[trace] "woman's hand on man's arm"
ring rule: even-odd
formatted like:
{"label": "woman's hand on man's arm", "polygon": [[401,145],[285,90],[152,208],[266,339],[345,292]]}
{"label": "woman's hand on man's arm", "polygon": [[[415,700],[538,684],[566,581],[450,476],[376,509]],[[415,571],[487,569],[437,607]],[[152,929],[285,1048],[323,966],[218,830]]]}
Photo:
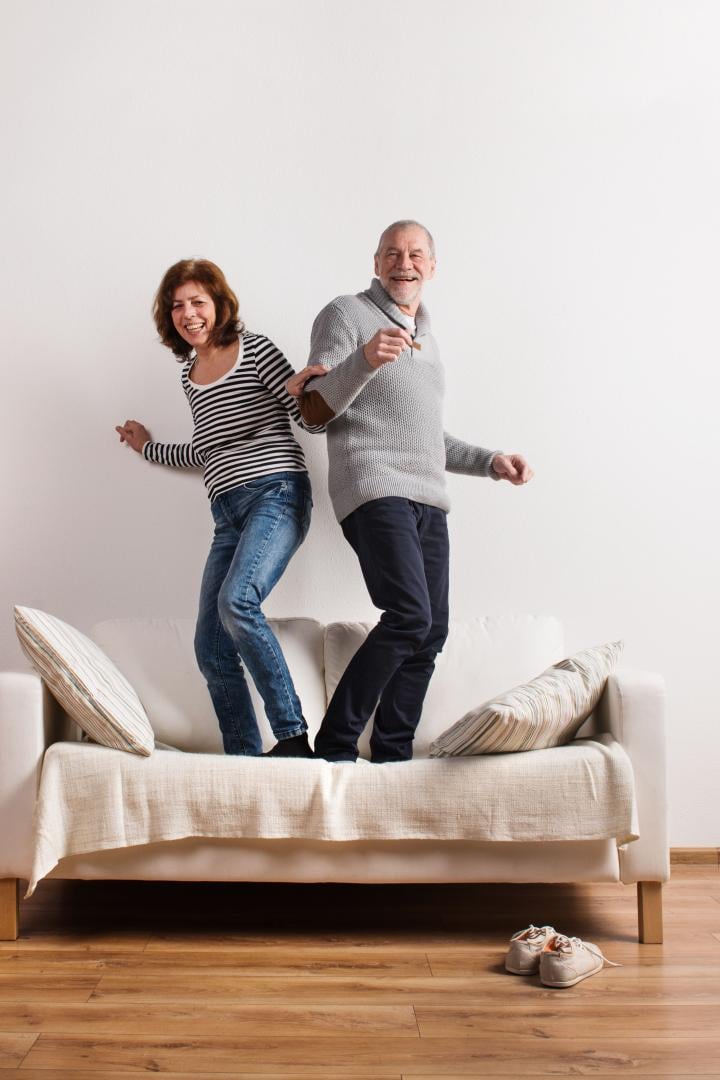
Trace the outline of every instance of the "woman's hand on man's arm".
{"label": "woman's hand on man's arm", "polygon": [[300,398],[303,393],[305,385],[310,379],[321,376],[326,374],[329,368],[323,364],[318,363],[307,366],[299,372],[290,377],[285,384],[287,392],[294,398]]}
{"label": "woman's hand on man's arm", "polygon": [[331,369],[319,362],[308,366],[288,379],[286,383],[287,392],[292,396],[298,399],[298,406],[304,422],[312,427],[321,427],[334,418],[335,414],[317,391],[305,391],[305,384],[313,378],[324,376]]}

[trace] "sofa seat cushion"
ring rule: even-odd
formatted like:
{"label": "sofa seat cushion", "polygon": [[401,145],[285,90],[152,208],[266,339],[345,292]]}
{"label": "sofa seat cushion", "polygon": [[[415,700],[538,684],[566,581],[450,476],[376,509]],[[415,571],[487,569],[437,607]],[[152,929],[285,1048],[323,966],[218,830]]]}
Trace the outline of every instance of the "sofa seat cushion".
{"label": "sofa seat cushion", "polygon": [[90,744],[54,743],[45,754],[38,799],[33,870],[29,890],[65,856],[191,837],[234,838],[303,838],[328,841],[389,840],[569,841],[615,838],[620,845],[638,837],[632,767],[625,750],[608,734],[593,740],[577,740],[567,746],[532,752],[475,758],[430,759],[375,765],[361,760],[354,764],[302,759],[269,759],[157,751],[148,759]]}

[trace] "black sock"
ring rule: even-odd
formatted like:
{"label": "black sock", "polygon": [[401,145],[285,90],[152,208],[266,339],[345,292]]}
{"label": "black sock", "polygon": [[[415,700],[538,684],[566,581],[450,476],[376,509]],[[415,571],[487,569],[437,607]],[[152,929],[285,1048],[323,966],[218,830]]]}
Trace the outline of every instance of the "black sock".
{"label": "black sock", "polygon": [[315,757],[308,740],[307,731],[293,737],[279,741],[270,751],[267,752],[262,756],[293,757],[310,758]]}

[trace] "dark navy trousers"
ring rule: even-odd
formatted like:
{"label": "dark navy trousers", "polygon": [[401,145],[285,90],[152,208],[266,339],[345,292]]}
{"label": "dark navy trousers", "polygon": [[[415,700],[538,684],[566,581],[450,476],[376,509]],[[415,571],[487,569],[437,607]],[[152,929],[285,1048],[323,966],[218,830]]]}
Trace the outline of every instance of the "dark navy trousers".
{"label": "dark navy trousers", "polygon": [[355,551],[373,604],[384,613],[350,662],[335,691],[315,741],[315,752],[329,761],[354,761],[358,757],[357,740],[375,711],[375,718],[371,741],[372,762],[406,761],[412,757],[412,744],[436,658],[448,635],[449,546],[446,513],[435,507],[394,496],[369,501],[341,521],[342,532]]}

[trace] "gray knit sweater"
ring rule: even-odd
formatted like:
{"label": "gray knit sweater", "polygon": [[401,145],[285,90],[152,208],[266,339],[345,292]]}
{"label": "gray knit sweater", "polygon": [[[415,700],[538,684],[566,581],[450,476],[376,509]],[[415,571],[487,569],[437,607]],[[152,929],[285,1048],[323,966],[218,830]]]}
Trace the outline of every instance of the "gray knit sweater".
{"label": "gray knit sweater", "polygon": [[366,361],[362,348],[378,330],[397,324],[412,331],[413,320],[399,310],[376,278],[369,289],[356,295],[340,296],[329,303],[318,315],[312,328],[310,361],[331,367],[329,373],[308,383],[305,389],[317,391],[336,415],[327,428],[330,497],[339,522],[361,505],[379,497],[399,496],[448,511],[450,504],[444,481],[444,471],[496,478],[491,466],[495,452],[468,444],[444,432],[442,420],[444,373],[426,308],[421,304],[416,315],[414,340],[421,345],[421,351],[406,348],[397,359],[374,370]]}

